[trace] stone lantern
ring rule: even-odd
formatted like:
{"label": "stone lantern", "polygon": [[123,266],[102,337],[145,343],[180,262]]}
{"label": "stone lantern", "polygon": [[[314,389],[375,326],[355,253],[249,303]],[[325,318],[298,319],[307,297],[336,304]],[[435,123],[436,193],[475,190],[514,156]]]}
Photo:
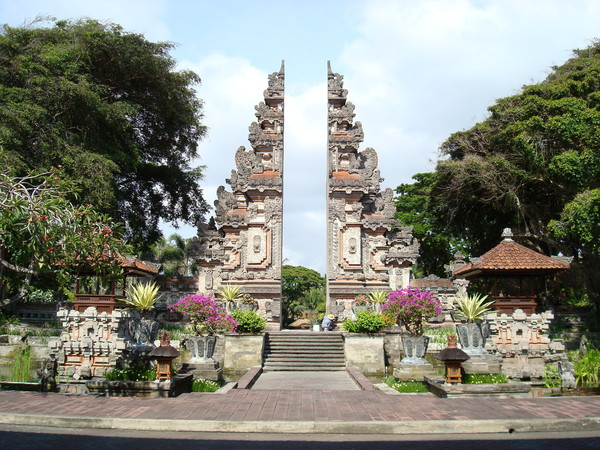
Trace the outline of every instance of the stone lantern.
{"label": "stone lantern", "polygon": [[457,335],[451,334],[447,336],[448,342],[448,346],[439,353],[436,357],[439,360],[444,362],[445,366],[445,379],[446,383],[462,383],[461,367],[461,363],[471,358],[462,350],[457,348]]}
{"label": "stone lantern", "polygon": [[172,376],[172,361],[180,355],[179,351],[169,344],[171,335],[167,330],[160,333],[160,346],[153,349],[148,356],[153,358],[157,361],[156,368],[156,379],[159,381],[163,381],[170,380]]}

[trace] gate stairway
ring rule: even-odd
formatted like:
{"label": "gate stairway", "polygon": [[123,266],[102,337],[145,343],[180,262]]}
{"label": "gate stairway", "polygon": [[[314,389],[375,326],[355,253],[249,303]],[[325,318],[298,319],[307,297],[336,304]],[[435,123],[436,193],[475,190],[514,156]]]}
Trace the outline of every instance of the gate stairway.
{"label": "gate stairway", "polygon": [[267,332],[263,357],[263,371],[336,371],[345,370],[344,340],[341,333],[331,332],[317,332],[286,331],[282,332]]}

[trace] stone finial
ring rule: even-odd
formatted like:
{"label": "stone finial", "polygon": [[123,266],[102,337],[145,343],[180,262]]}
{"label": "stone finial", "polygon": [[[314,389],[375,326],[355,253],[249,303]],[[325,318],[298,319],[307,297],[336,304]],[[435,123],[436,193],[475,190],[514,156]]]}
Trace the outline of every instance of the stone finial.
{"label": "stone finial", "polygon": [[160,333],[159,337],[160,341],[160,346],[162,347],[166,346],[170,346],[171,337],[171,333],[168,331],[164,330]]}
{"label": "stone finial", "polygon": [[504,241],[512,241],[513,234],[511,228],[505,228],[502,233],[501,237],[502,237]]}

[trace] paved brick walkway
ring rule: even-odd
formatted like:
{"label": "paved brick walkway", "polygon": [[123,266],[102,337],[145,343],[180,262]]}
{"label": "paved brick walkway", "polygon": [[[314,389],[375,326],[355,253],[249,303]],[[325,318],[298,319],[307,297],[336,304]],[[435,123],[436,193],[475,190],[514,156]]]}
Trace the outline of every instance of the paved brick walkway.
{"label": "paved brick walkway", "polygon": [[206,394],[194,393],[168,399],[145,399],[85,396],[4,391],[0,392],[0,422],[6,423],[6,417],[23,414],[34,415],[86,418],[92,423],[96,418],[160,420],[240,422],[300,421],[333,423],[338,422],[359,422],[375,424],[379,422],[442,421],[531,420],[550,419],[593,419],[598,421],[600,417],[600,397],[570,397],[515,399],[481,398],[462,398],[440,399],[419,395],[389,395],[381,391],[335,391],[331,390],[313,391],[291,390],[232,390],[224,394]]}

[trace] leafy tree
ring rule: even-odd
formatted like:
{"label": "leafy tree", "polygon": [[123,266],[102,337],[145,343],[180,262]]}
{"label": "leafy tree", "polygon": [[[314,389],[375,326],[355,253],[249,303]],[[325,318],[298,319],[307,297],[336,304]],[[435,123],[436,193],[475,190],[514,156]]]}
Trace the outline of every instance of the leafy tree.
{"label": "leafy tree", "polygon": [[580,193],[600,187],[600,141],[598,133],[600,126],[600,40],[587,49],[575,51],[575,56],[560,67],[556,67],[544,82],[524,87],[520,94],[499,100],[490,109],[490,117],[468,130],[453,134],[442,146],[441,151],[449,158],[438,162],[431,200],[432,207],[446,211],[445,216],[448,226],[456,236],[473,235],[479,251],[488,250],[497,240],[502,228],[510,226],[543,251],[558,250],[571,254],[574,250],[557,236],[548,232],[549,221],[558,219],[566,205]]}
{"label": "leafy tree", "polygon": [[142,35],[126,32],[120,26],[88,20],[57,21],[50,27],[32,27],[15,28],[5,25],[0,33],[0,161],[6,171],[19,175],[61,164],[66,176],[76,184],[80,193],[78,202],[92,205],[99,212],[108,214],[125,224],[125,232],[131,242],[144,247],[160,237],[159,218],[169,222],[180,220],[195,224],[202,220],[207,207],[198,184],[201,177],[201,168],[189,165],[197,155],[197,142],[206,134],[201,122],[202,102],[195,97],[194,85],[201,81],[192,71],[175,71],[175,60],[168,54],[174,44],[149,42]]}
{"label": "leafy tree", "polygon": [[421,244],[418,263],[414,273],[421,275],[434,274],[440,276],[445,276],[444,265],[452,261],[453,253],[459,250],[464,252],[468,245],[467,241],[455,239],[445,228],[443,217],[444,211],[435,210],[430,205],[431,188],[435,180],[436,173],[419,173],[412,176],[415,182],[411,184],[402,184],[397,187],[395,201],[397,211],[395,215],[403,225],[413,226],[413,234]]}
{"label": "leafy tree", "polygon": [[323,288],[325,285],[325,278],[316,271],[302,266],[282,265],[282,289],[283,295],[287,300],[288,302],[297,301],[304,297],[309,292],[311,288]]}
{"label": "leafy tree", "polygon": [[176,233],[171,235],[168,239],[161,238],[155,243],[151,247],[154,259],[161,264],[162,272],[167,276],[175,274],[181,271],[182,275],[191,276],[196,267],[196,264],[191,254],[192,246],[193,248],[194,238],[184,238]]}
{"label": "leafy tree", "polygon": [[74,279],[82,271],[92,271],[100,275],[115,276],[120,273],[120,257],[128,251],[119,235],[118,228],[107,216],[97,213],[89,206],[74,206],[66,197],[74,193],[72,183],[61,178],[61,169],[49,172],[18,177],[0,173],[0,305],[4,306],[22,298],[35,283],[45,283],[64,288],[70,287]]}

